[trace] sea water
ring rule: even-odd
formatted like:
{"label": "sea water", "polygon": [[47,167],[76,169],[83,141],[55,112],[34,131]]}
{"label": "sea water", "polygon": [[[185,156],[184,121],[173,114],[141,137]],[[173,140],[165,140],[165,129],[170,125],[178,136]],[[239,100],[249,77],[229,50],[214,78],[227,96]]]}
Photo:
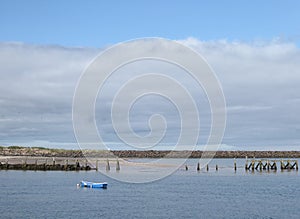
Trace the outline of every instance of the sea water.
{"label": "sea water", "polygon": [[[134,184],[119,182],[95,171],[66,172],[62,171],[0,171],[0,218],[300,218],[300,180],[298,171],[264,171],[246,172],[240,160],[236,173],[233,169],[232,159],[215,159],[210,165],[209,172],[204,168],[198,173],[195,166],[197,159],[188,160],[189,170],[181,168],[171,175],[163,179],[151,183],[141,184]],[[108,189],[95,189],[77,188],[76,184],[82,180],[86,180],[98,182],[104,181],[108,182]],[[216,162],[220,166],[217,172],[214,167]]]}

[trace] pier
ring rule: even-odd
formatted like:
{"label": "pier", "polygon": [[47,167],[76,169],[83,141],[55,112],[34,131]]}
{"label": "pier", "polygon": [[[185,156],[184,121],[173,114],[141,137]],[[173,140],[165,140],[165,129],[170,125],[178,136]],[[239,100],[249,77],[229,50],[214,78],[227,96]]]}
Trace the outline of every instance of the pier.
{"label": "pier", "polygon": [[13,157],[13,158],[9,157],[11,158],[5,158],[5,160],[0,160],[0,170],[32,170],[36,171],[38,170],[43,171],[52,170],[52,171],[56,170],[73,171],[86,170],[91,170],[93,169],[88,163],[86,159],[81,159],[80,161],[77,159],[71,159],[47,158],[17,158]]}
{"label": "pier", "polygon": [[102,159],[97,159],[75,158],[53,157],[26,157],[16,156],[14,157],[0,157],[0,170],[20,170],[49,171],[87,171],[92,170],[99,171],[100,167],[106,169],[107,172],[111,170],[110,166],[111,166],[110,162],[114,166],[116,171],[121,171],[121,162],[117,159],[109,159],[111,160],[100,158]]}
{"label": "pier", "polygon": [[[254,158],[250,160],[246,157],[245,162],[245,168],[246,172],[250,171],[254,172],[255,171],[276,171],[280,168],[281,171],[285,171],[285,170],[289,171],[294,170],[298,171],[298,160],[294,159],[256,159]],[[234,172],[237,172],[238,169],[242,169],[243,167],[244,166],[239,166],[237,165],[237,161],[234,157],[233,161],[233,165],[231,166],[221,166],[222,169],[231,169],[231,167]],[[201,171],[200,165],[199,161],[196,166],[197,173]],[[210,168],[208,163],[205,167],[206,172],[209,172]],[[219,165],[215,163],[215,171],[219,171]],[[189,169],[187,164],[184,165],[186,171],[190,170]]]}
{"label": "pier", "polygon": [[[133,166],[138,167],[145,167],[146,163],[140,163],[128,162],[127,160],[115,158],[94,158],[90,159],[82,158],[50,157],[42,157],[2,156],[0,159],[0,170],[22,170],[45,171],[49,170],[52,171],[56,170],[59,171],[82,171],[80,170],[88,171],[90,170],[112,172],[120,172],[122,164],[122,171]],[[219,163],[209,164],[201,164],[198,162],[193,165],[186,163],[181,167],[187,171],[193,170],[200,173],[203,171],[207,172],[216,171],[221,171],[227,169],[237,172],[244,169],[246,172],[263,171],[274,172],[278,170],[285,171],[298,171],[298,160],[294,159],[254,159],[256,158],[248,159],[246,156],[246,159],[235,159],[231,160],[230,164],[223,165]],[[168,165],[157,166],[149,164],[149,168],[155,168],[159,167],[167,169]],[[243,164],[240,162],[246,162]]]}

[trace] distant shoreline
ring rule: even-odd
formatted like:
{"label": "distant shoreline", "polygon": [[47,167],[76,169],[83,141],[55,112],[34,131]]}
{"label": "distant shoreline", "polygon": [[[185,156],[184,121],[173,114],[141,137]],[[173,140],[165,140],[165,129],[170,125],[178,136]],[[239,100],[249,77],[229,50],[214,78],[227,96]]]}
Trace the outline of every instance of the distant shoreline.
{"label": "distant shoreline", "polygon": [[[186,151],[152,150],[141,151],[133,150],[117,150],[113,151],[89,150],[75,150],[57,149],[38,147],[30,147],[12,146],[6,147],[0,146],[0,156],[19,156],[42,157],[60,157],[79,158],[88,157],[107,158],[116,156],[122,158],[160,158],[164,157],[173,158],[201,158],[203,154],[203,151]],[[260,158],[300,158],[300,151],[217,151],[213,158],[246,158],[244,157],[253,158],[253,157]]]}

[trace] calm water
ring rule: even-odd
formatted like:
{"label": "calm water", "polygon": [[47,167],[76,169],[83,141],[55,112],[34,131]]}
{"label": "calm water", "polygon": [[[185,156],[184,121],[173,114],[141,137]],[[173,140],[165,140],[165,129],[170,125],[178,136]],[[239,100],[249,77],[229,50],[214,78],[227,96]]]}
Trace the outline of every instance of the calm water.
{"label": "calm water", "polygon": [[[143,184],[134,184],[122,183],[108,178],[97,172],[66,172],[0,171],[0,218],[7,218],[139,218],[300,218],[300,180],[298,171],[270,173],[264,173],[255,172],[255,174],[247,173],[241,168],[235,173],[230,167],[231,161],[219,160],[220,169],[217,173],[212,167],[209,172],[203,170],[198,174],[193,168],[188,171],[179,170],[171,176],[153,183]],[[107,190],[76,188],[76,183],[83,179],[94,181],[106,181],[110,184]],[[195,161],[190,159],[189,164],[194,165]]]}

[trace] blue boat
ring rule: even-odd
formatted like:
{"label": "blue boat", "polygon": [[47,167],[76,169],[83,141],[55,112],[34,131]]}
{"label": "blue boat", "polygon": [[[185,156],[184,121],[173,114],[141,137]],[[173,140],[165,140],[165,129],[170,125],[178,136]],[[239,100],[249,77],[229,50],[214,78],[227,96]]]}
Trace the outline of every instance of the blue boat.
{"label": "blue boat", "polygon": [[76,185],[79,187],[94,188],[101,188],[106,189],[107,187],[107,182],[99,183],[84,181],[82,181],[78,184]]}

